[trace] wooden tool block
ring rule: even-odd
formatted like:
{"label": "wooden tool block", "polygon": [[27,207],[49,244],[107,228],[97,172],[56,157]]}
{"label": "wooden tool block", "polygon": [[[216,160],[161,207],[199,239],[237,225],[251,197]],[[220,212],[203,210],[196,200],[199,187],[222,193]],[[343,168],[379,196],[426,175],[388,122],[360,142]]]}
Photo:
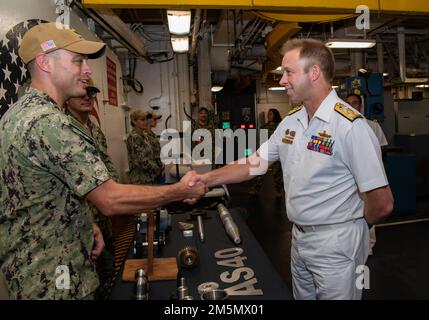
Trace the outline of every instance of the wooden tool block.
{"label": "wooden tool block", "polygon": [[[148,280],[150,281],[173,280],[177,278],[178,269],[177,265],[176,258],[153,258],[153,270],[152,274],[148,274]],[[125,262],[123,274],[122,278],[124,282],[135,282],[135,274],[136,270],[143,267],[147,273],[147,263],[148,259],[127,259]]]}

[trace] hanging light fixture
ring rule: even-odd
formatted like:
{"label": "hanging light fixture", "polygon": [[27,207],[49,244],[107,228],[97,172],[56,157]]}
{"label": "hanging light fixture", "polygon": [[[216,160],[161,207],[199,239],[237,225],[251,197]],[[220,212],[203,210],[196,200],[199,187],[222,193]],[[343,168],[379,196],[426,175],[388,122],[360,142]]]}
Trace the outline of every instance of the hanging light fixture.
{"label": "hanging light fixture", "polygon": [[189,49],[189,40],[187,36],[173,36],[172,34],[171,38],[171,42],[172,46],[174,52],[179,53],[184,53],[188,51]]}
{"label": "hanging light fixture", "polygon": [[168,22],[169,32],[174,35],[188,35],[190,32],[191,15],[191,11],[189,10],[185,11],[179,10],[167,10],[167,16]]}
{"label": "hanging light fixture", "polygon": [[174,52],[179,53],[186,53],[189,49],[189,43],[188,34],[190,33],[191,11],[189,10],[185,11],[181,10],[167,10],[167,14],[169,31],[171,35],[171,41],[172,47]]}
{"label": "hanging light fixture", "polygon": [[375,46],[376,45],[376,41],[375,40],[367,39],[330,39],[326,41],[325,40],[325,45],[330,48],[333,49],[360,49],[371,48]]}
{"label": "hanging light fixture", "polygon": [[222,90],[223,88],[223,86],[219,85],[213,85],[211,89],[212,92],[218,92]]}

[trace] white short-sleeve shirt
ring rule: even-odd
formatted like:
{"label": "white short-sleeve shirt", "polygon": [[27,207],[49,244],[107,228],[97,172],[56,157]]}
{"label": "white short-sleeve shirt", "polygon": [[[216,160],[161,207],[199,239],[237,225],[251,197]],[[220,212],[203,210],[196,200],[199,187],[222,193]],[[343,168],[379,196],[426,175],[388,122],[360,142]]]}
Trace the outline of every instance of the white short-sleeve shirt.
{"label": "white short-sleeve shirt", "polygon": [[377,138],[381,147],[389,145],[388,144],[387,140],[380,125],[375,121],[367,119],[367,122],[369,126],[373,131]]}
{"label": "white short-sleeve shirt", "polygon": [[336,91],[332,90],[319,107],[309,123],[305,107],[290,112],[288,116],[284,118],[268,141],[261,146],[258,151],[261,157],[269,161],[275,161],[280,160],[282,166],[287,214],[290,221],[302,225],[315,225],[339,223],[362,217],[364,213],[363,202],[359,196],[359,192],[366,192],[384,186],[388,184],[381,157],[381,152],[379,142],[363,117],[354,109],[350,107],[336,95]]}

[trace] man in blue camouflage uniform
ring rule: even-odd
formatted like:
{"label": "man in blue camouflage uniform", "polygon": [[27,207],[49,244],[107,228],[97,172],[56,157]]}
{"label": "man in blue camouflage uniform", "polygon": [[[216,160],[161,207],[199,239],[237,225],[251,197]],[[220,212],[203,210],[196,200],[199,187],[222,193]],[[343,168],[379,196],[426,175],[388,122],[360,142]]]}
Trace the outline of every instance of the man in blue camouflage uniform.
{"label": "man in blue camouflage uniform", "polygon": [[99,284],[93,260],[99,255],[104,246],[101,234],[98,229],[93,227],[93,217],[87,201],[91,202],[106,216],[117,214],[133,214],[186,198],[192,204],[207,191],[205,185],[191,180],[195,173],[188,174],[179,183],[163,187],[134,186],[118,184],[112,180],[106,167],[99,155],[94,139],[73,124],[61,109],[67,99],[84,95],[91,71],[86,59],[102,56],[106,44],[86,40],[71,30],[56,27],[56,23],[44,23],[31,28],[22,39],[19,54],[29,71],[32,79],[30,88],[4,116],[0,122],[0,172],[2,180],[0,192],[0,266],[8,287],[10,299],[91,299]]}

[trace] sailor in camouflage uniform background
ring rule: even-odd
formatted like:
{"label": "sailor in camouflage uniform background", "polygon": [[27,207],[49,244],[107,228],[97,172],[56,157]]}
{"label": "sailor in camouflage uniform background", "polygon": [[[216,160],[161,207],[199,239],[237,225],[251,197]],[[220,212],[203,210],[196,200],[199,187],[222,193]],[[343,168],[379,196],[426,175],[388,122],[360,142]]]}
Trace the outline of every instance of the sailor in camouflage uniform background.
{"label": "sailor in camouflage uniform background", "polygon": [[[107,143],[106,138],[100,127],[96,125],[91,121],[89,116],[94,107],[96,96],[100,91],[93,83],[90,78],[86,91],[86,95],[76,98],[72,98],[67,101],[65,105],[65,111],[69,116],[72,123],[77,127],[88,134],[94,139],[96,147],[102,160],[106,166],[112,179],[118,182],[119,178],[111,158],[107,152]],[[101,283],[98,291],[97,298],[104,299],[108,297],[114,275],[114,244],[112,222],[110,218],[102,214],[94,205],[90,203],[90,207],[96,224],[98,225],[102,232],[105,244],[105,248],[96,261],[96,269]]]}
{"label": "sailor in camouflage uniform background", "polygon": [[162,117],[159,115],[141,110],[136,110],[130,115],[133,128],[129,135],[128,135],[126,143],[128,152],[129,172],[129,179],[132,184],[159,184],[164,167],[160,159],[160,143],[158,138],[151,129],[156,126],[157,120]]}
{"label": "sailor in camouflage uniform background", "polygon": [[0,172],[2,180],[0,187],[0,267],[7,284],[8,293],[11,299],[88,299],[93,297],[99,283],[93,260],[98,257],[104,247],[102,235],[95,225],[88,201],[93,202],[104,215],[119,215],[134,214],[144,210],[158,207],[170,202],[186,199],[187,203],[192,204],[208,190],[202,182],[190,183],[196,172],[189,172],[176,184],[155,188],[147,186],[122,185],[114,182],[100,156],[94,139],[71,121],[61,108],[69,98],[83,96],[91,73],[87,60],[101,56],[105,49],[105,44],[86,40],[70,29],[56,27],[56,23],[43,23],[32,28],[24,35],[19,51],[19,56],[27,66],[31,76],[31,86],[15,105],[10,108],[0,122]]}
{"label": "sailor in camouflage uniform background", "polygon": [[[205,107],[201,107],[198,111],[198,118],[196,121],[192,121],[191,127],[192,137],[192,150],[199,144],[203,142],[204,138],[203,136],[198,137],[195,141],[193,136],[194,132],[199,129],[205,129],[209,131],[211,135],[212,141],[211,146],[212,144],[212,152],[211,156],[212,168],[216,167],[215,166],[215,158],[216,154],[215,145],[215,133],[216,125],[213,120],[213,117],[209,117],[209,110]],[[201,153],[200,156],[206,156]]]}

